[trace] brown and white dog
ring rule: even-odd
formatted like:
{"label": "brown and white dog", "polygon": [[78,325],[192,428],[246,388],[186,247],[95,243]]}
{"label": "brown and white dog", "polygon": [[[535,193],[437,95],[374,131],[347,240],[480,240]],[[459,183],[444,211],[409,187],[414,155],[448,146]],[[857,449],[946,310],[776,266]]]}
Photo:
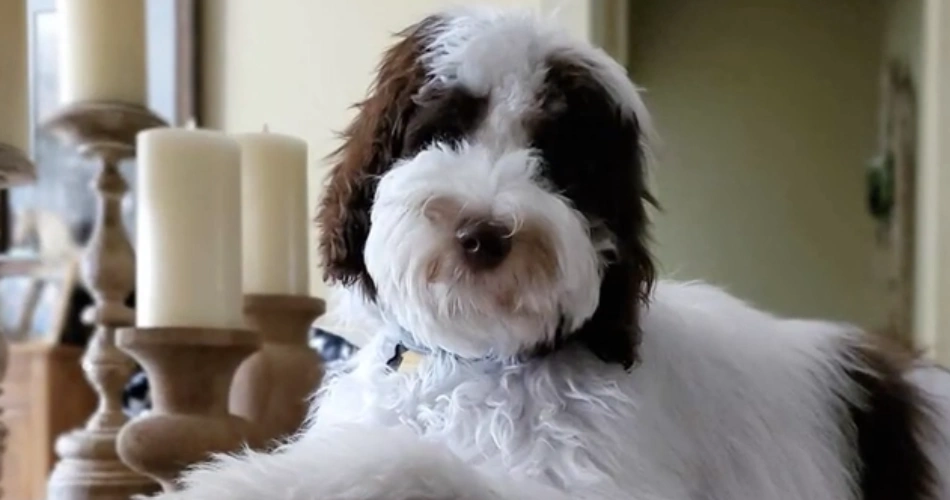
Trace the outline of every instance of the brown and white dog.
{"label": "brown and white dog", "polygon": [[[433,16],[408,29],[383,59],[376,82],[346,134],[320,210],[321,250],[329,278],[343,286],[353,315],[372,319],[376,335],[320,393],[312,419],[298,437],[271,452],[220,457],[185,476],[182,490],[160,499],[410,500],[437,499],[950,500],[950,377],[936,369],[918,368],[851,326],[815,321],[783,319],[755,309],[710,285],[656,282],[648,244],[648,193],[644,165],[648,120],[636,88],[611,58],[529,13],[463,8]],[[422,359],[413,369],[404,369],[410,353]]]}

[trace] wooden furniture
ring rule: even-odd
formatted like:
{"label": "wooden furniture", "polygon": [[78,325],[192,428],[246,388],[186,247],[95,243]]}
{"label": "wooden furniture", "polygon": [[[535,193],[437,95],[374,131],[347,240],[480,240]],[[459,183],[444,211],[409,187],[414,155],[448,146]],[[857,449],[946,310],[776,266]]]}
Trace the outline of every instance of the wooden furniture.
{"label": "wooden furniture", "polygon": [[0,407],[6,408],[4,419],[9,428],[7,448],[3,461],[5,474],[0,482],[5,493],[4,500],[44,500],[47,478],[55,463],[54,442],[61,433],[80,425],[96,406],[95,394],[85,381],[80,364],[82,348],[38,342],[28,343],[15,343],[10,346],[8,370],[4,393],[0,398]]}
{"label": "wooden furniture", "polygon": [[297,433],[305,420],[309,407],[309,398],[322,382],[324,371],[323,361],[319,354],[309,346],[310,325],[326,310],[324,300],[304,296],[249,294],[244,297],[244,309],[247,325],[261,333],[263,343],[262,348],[244,361],[236,373],[230,393],[230,411],[255,423],[264,447]]}
{"label": "wooden furniture", "polygon": [[211,454],[237,451],[246,442],[252,446],[261,446],[251,422],[228,412],[228,396],[234,374],[241,362],[261,346],[260,334],[252,330],[174,327],[168,328],[149,328],[123,328],[118,331],[117,345],[140,361],[149,378],[153,404],[152,411],[130,422],[122,430],[118,438],[119,453],[126,464],[160,482],[166,492],[175,491],[179,474],[189,466],[208,459]]}
{"label": "wooden furniture", "polygon": [[[10,145],[0,143],[0,190],[10,187],[31,182],[35,179],[36,171],[35,166],[22,151]],[[0,484],[2,484],[6,450],[7,427],[3,419],[5,404],[0,400]],[[0,331],[0,396],[2,398],[4,377],[7,369],[7,360],[8,356],[6,342],[2,331]],[[0,486],[0,497],[3,497],[3,490]]]}
{"label": "wooden furniture", "polygon": [[[8,304],[3,304],[11,309],[4,312],[0,328],[8,341],[13,342],[24,340],[44,341],[51,344],[62,343],[74,305],[72,301],[78,275],[78,261],[74,258],[63,256],[57,258],[33,257],[27,258],[0,256],[0,296],[5,296],[5,300],[11,300],[12,307]],[[25,280],[25,287],[20,290],[6,286],[9,279]]]}
{"label": "wooden furniture", "polygon": [[121,409],[121,393],[134,368],[134,362],[114,345],[115,329],[134,324],[134,311],[124,304],[134,287],[135,271],[135,256],[121,217],[120,203],[128,187],[118,167],[120,161],[134,158],[136,134],[143,130],[164,125],[163,121],[147,109],[136,105],[114,102],[85,102],[71,105],[61,110],[45,125],[66,144],[75,147],[80,153],[98,160],[100,164],[93,188],[98,199],[98,208],[93,232],[83,256],[81,266],[83,282],[96,302],[86,318],[97,327],[82,359],[83,372],[99,397],[99,405],[84,427],[62,435],[55,446],[60,459],[49,479],[48,490],[51,497],[60,500],[127,500],[130,496],[156,491],[155,483],[131,470],[120,460],[116,447],[116,435],[128,419]]}

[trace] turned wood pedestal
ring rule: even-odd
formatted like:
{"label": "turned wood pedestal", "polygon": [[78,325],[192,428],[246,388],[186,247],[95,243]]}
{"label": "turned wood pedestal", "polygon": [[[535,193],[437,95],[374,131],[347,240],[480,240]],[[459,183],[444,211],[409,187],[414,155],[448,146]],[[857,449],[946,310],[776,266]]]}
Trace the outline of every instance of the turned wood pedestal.
{"label": "turned wood pedestal", "polygon": [[233,413],[255,423],[261,443],[265,448],[289,437],[299,430],[307,415],[310,397],[320,385],[324,374],[323,359],[308,344],[310,325],[326,310],[323,300],[304,296],[262,295],[246,295],[244,308],[247,325],[260,333],[263,343],[262,348],[247,359],[238,369],[230,394],[230,408]]}
{"label": "turned wood pedestal", "polygon": [[157,484],[127,467],[119,458],[116,448],[116,435],[127,420],[121,406],[121,393],[134,368],[132,360],[113,345],[116,328],[134,325],[134,311],[124,305],[134,288],[135,256],[122,220],[120,204],[128,188],[118,168],[120,162],[135,157],[135,139],[138,132],[163,125],[162,121],[148,110],[139,106],[112,102],[77,103],[63,109],[44,125],[66,144],[75,147],[80,154],[97,160],[100,168],[92,186],[98,198],[98,208],[93,231],[83,257],[81,266],[83,281],[96,303],[83,318],[96,327],[82,361],[83,372],[98,396],[98,407],[84,427],[61,436],[55,447],[60,459],[48,482],[48,497],[55,500],[128,500],[132,495],[157,491]]}
{"label": "turned wood pedestal", "polygon": [[228,396],[235,371],[241,362],[261,346],[258,332],[240,329],[183,328],[126,328],[119,331],[118,346],[139,361],[148,376],[152,400],[152,410],[126,425],[118,436],[119,453],[124,461],[137,471],[153,478],[160,483],[165,491],[175,491],[177,479],[187,467],[208,459],[213,453],[238,451],[245,442],[255,441],[253,424],[228,412]]}

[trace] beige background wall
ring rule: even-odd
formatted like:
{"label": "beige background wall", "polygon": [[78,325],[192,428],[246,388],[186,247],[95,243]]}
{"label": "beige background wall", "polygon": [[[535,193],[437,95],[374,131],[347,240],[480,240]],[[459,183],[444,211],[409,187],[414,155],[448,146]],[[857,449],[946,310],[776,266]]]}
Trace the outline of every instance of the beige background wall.
{"label": "beige background wall", "polygon": [[874,326],[882,317],[882,294],[873,274],[874,228],[865,208],[864,166],[876,147],[878,85],[884,35],[885,2],[877,0],[854,1],[744,0],[635,0],[632,12],[630,63],[635,80],[647,89],[646,99],[653,112],[663,141],[655,179],[665,212],[658,215],[655,233],[664,274],[678,278],[711,280],[760,305],[784,314],[831,317]]}
{"label": "beige background wall", "polygon": [[0,0],[0,141],[26,149],[28,145],[27,55],[26,0]]}
{"label": "beige background wall", "polygon": [[[311,0],[206,0],[203,23],[204,125],[234,132],[260,130],[266,123],[272,131],[298,135],[309,141],[311,154],[310,165],[311,206],[315,206],[326,167],[323,158],[338,145],[334,133],[343,128],[351,116],[350,105],[363,97],[380,54],[393,40],[391,34],[441,8],[461,3],[447,0],[380,1],[376,0],[319,1]],[[586,0],[494,0],[488,3],[536,8],[559,13],[558,17],[578,35],[587,35],[590,6]],[[311,289],[318,294],[325,292],[318,272],[313,272]]]}
{"label": "beige background wall", "polygon": [[914,79],[919,85],[922,75],[923,53],[923,0],[891,0],[887,2],[885,20],[885,54],[888,58],[906,61],[909,66]]}

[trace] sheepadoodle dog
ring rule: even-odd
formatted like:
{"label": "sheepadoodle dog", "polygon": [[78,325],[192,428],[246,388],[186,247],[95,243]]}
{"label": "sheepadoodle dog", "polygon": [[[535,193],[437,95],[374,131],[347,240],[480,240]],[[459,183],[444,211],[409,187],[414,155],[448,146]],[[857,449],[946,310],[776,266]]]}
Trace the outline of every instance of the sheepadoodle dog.
{"label": "sheepadoodle dog", "polygon": [[383,58],[375,82],[346,133],[319,210],[320,249],[328,278],[345,290],[348,316],[373,322],[375,335],[315,397],[313,416],[296,437],[270,451],[218,457],[183,476],[180,491],[158,496],[167,500],[544,500],[950,500],[950,375],[921,365],[852,326],[819,321],[782,319],[756,309],[714,287],[702,284],[657,282],[648,244],[650,197],[645,176],[649,115],[624,70],[604,53],[531,13],[465,7],[434,15],[405,30]]}

